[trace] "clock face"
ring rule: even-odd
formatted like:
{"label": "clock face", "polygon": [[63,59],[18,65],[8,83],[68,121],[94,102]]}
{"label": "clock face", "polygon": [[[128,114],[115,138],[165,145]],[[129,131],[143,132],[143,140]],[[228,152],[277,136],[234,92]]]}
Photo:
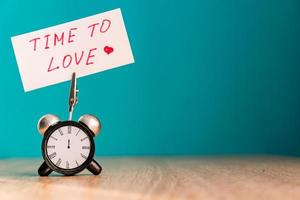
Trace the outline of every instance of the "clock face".
{"label": "clock face", "polygon": [[85,131],[78,126],[74,126],[74,124],[68,124],[70,125],[61,126],[57,128],[48,136],[46,142],[45,140],[44,147],[45,155],[52,164],[56,167],[60,169],[67,170],[75,169],[81,166],[90,156],[92,143],[91,138]]}

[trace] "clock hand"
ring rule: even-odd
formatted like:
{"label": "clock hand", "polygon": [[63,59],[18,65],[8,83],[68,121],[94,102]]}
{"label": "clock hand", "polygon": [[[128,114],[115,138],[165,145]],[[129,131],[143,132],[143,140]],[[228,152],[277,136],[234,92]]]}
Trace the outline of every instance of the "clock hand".
{"label": "clock hand", "polygon": [[68,145],[67,147],[69,150],[70,146],[70,139],[68,139]]}

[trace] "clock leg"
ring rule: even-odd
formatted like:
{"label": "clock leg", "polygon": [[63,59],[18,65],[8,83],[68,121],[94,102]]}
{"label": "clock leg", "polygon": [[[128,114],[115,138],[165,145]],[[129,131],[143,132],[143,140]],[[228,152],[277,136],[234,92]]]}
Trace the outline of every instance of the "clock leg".
{"label": "clock leg", "polygon": [[41,176],[47,176],[52,172],[52,168],[51,170],[45,162],[43,162],[41,166],[40,166],[38,170],[38,174]]}
{"label": "clock leg", "polygon": [[87,167],[87,168],[91,173],[95,175],[99,175],[101,173],[102,169],[102,167],[93,159]]}

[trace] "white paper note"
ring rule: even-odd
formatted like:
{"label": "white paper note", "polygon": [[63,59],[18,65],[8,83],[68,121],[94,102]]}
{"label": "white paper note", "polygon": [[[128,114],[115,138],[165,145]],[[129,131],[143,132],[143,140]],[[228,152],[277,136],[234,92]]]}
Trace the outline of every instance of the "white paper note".
{"label": "white paper note", "polygon": [[120,9],[110,11],[55,26],[24,34],[17,36],[11,38],[17,62],[23,85],[25,92],[65,81],[70,80],[72,72],[76,72],[77,77],[80,77],[110,69],[135,62],[133,56]]}

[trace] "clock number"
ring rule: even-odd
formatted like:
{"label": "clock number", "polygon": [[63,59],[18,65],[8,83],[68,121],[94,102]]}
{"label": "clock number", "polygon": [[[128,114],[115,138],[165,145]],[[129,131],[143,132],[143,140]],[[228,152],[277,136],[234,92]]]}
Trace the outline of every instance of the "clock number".
{"label": "clock number", "polygon": [[77,160],[75,160],[77,167],[80,165],[78,163]]}
{"label": "clock number", "polygon": [[81,129],[78,129],[78,133],[77,131],[76,135],[77,136]]}
{"label": "clock number", "polygon": [[69,163],[70,162],[66,161],[66,169],[69,169]]}
{"label": "clock number", "polygon": [[71,134],[71,126],[68,126],[68,134]]}
{"label": "clock number", "polygon": [[90,147],[88,146],[82,146],[82,149],[90,149]]}
{"label": "clock number", "polygon": [[51,136],[51,138],[57,141],[58,139],[53,136]]}
{"label": "clock number", "polygon": [[87,157],[83,154],[81,152],[81,157],[85,159],[87,159]]}
{"label": "clock number", "polygon": [[89,137],[85,137],[80,140],[83,141]]}
{"label": "clock number", "polygon": [[58,129],[59,132],[62,137],[63,133],[61,129]]}
{"label": "clock number", "polygon": [[52,159],[56,156],[56,152],[53,153],[49,155],[49,159]]}
{"label": "clock number", "polygon": [[60,166],[60,165],[62,161],[60,157],[56,163],[56,166]]}
{"label": "clock number", "polygon": [[47,145],[47,147],[48,149],[53,148],[54,150],[55,146],[56,145]]}

